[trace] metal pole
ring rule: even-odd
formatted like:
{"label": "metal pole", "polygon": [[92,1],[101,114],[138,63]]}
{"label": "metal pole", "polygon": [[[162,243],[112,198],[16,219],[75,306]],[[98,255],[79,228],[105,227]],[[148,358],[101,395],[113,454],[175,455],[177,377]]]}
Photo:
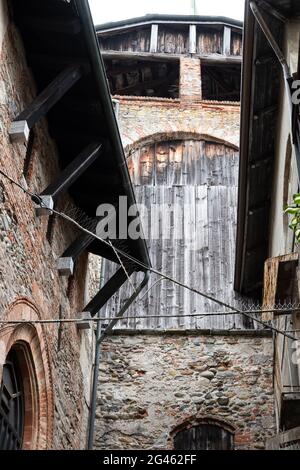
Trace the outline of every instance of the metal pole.
{"label": "metal pole", "polygon": [[[96,406],[97,388],[99,371],[100,355],[99,339],[101,335],[101,322],[97,321],[96,337],[95,352],[94,366],[93,373],[92,385],[91,398],[91,402],[89,416],[89,420],[87,446],[88,451],[93,449],[94,431],[94,425]],[[99,286],[100,290],[104,284],[104,274],[105,260],[103,257],[102,260]],[[100,318],[100,309],[98,313],[98,318]]]}

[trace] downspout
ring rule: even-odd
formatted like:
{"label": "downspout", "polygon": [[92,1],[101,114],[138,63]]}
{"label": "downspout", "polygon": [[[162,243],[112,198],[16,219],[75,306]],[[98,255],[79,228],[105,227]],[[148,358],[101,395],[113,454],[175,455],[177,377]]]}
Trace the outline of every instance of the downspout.
{"label": "downspout", "polygon": [[[293,126],[292,122],[293,110],[292,93],[291,88],[293,77],[291,73],[290,68],[284,55],[277,43],[259,8],[255,0],[250,0],[250,7],[253,14],[262,31],[280,63],[283,73],[286,91],[287,94],[290,112],[290,122],[291,132],[293,136]],[[298,175],[298,182],[300,182],[300,159],[295,145],[294,145]]]}
{"label": "downspout", "polygon": [[[93,378],[92,391],[90,411],[89,419],[88,440],[88,451],[93,449],[96,410],[97,390],[99,372],[100,356],[101,349],[100,351],[101,344],[105,338],[119,320],[119,318],[116,320],[112,320],[108,326],[101,335],[101,326],[100,321],[97,322],[96,339],[95,358]],[[122,317],[128,309],[138,296],[142,290],[148,282],[150,277],[150,271],[145,271],[144,278],[139,286],[135,291],[131,297],[127,300],[116,316],[117,317]],[[102,268],[101,270],[101,278],[102,276]],[[100,315],[100,311],[98,317],[98,319]]]}

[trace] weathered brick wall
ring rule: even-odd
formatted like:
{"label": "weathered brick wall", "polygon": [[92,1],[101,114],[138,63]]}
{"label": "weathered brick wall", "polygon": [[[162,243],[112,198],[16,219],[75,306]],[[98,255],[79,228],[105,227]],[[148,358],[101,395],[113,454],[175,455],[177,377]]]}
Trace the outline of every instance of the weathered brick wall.
{"label": "weathered brick wall", "polygon": [[201,72],[200,59],[196,58],[186,57],[180,57],[180,99],[183,101],[194,102],[202,99],[202,93]]}
{"label": "weathered brick wall", "polygon": [[[74,277],[69,280],[59,277],[56,267],[56,259],[77,235],[70,226],[61,220],[55,219],[51,236],[47,240],[48,217],[36,218],[34,205],[29,197],[0,175],[0,317],[4,319],[25,318],[37,319],[74,318],[82,309],[87,299],[85,282],[88,262],[87,254],[81,257],[76,268]],[[33,360],[38,353],[46,375],[46,390],[40,410],[40,422],[52,432],[47,432],[47,443],[44,437],[38,441],[41,447],[60,449],[84,448],[89,397],[90,376],[92,360],[92,334],[79,332],[74,324],[46,325],[36,327],[29,347],[34,351]],[[34,130],[35,134],[33,149],[26,179],[23,174],[26,151],[26,146],[9,143],[8,131],[11,120],[29,103],[35,95],[34,85],[25,62],[24,53],[18,33],[12,24],[7,25],[4,1],[1,3],[0,88],[0,167],[14,179],[26,186],[33,192],[39,192],[45,188],[59,172],[57,153],[54,143],[49,137],[46,121],[40,122]],[[12,326],[3,328],[0,332],[0,381],[2,374],[2,366],[13,338],[17,340],[23,338],[20,328]],[[60,202],[60,208],[69,201],[67,197]],[[39,349],[37,343],[44,343]]]}
{"label": "weathered brick wall", "polygon": [[210,418],[224,421],[235,429],[235,449],[263,449],[266,437],[274,434],[274,417],[272,375],[273,352],[272,338],[264,333],[233,334],[205,335],[195,332],[147,335],[135,334],[131,336],[123,334],[110,337],[103,343],[100,370],[100,379],[98,393],[95,447],[101,449],[172,449],[172,431],[187,420],[194,421],[198,418]]}
{"label": "weathered brick wall", "polygon": [[129,98],[116,96],[120,103],[118,118],[123,143],[126,151],[129,152],[131,148],[144,141],[146,142],[158,140],[163,140],[180,138],[208,138],[238,147],[239,143],[239,133],[240,107],[234,104],[230,104],[213,102],[201,102],[189,103],[185,101],[156,98],[147,98],[133,97]]}

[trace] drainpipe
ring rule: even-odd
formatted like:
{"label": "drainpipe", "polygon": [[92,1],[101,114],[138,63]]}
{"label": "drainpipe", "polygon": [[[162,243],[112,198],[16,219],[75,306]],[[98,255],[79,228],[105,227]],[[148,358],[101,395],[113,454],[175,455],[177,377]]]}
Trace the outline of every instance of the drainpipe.
{"label": "drainpipe", "polygon": [[[112,320],[108,326],[101,335],[101,326],[100,321],[97,322],[95,355],[94,368],[92,390],[91,402],[89,420],[88,439],[88,443],[87,447],[89,451],[93,449],[94,436],[97,392],[98,379],[99,373],[100,355],[101,349],[100,351],[101,344],[109,332],[111,332],[116,323],[119,321],[119,318],[116,320]],[[116,316],[116,317],[122,317],[130,306],[138,296],[142,290],[148,282],[150,277],[150,271],[146,271],[144,275],[144,279],[139,286],[135,291],[131,297],[127,300]],[[103,278],[102,267],[101,269],[101,283]],[[98,319],[100,316],[100,312],[98,312]]]}
{"label": "drainpipe", "polygon": [[[283,73],[285,85],[288,101],[290,112],[291,119],[290,124],[293,135],[292,123],[293,107],[291,86],[293,79],[290,68],[284,55],[277,43],[269,27],[266,22],[256,1],[252,0],[250,3],[250,7],[253,14],[256,20],[275,54],[280,63]],[[300,183],[300,161],[297,150],[294,144],[295,150],[297,167],[298,171],[298,179]]]}

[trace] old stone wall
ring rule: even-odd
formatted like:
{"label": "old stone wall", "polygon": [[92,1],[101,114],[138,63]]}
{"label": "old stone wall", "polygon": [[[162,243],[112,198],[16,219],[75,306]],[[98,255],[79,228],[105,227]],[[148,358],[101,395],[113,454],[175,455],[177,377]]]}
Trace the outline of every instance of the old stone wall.
{"label": "old stone wall", "polygon": [[266,332],[221,332],[217,335],[203,332],[191,331],[160,334],[138,334],[133,331],[131,336],[120,330],[103,342],[100,369],[100,378],[98,393],[95,449],[173,449],[174,430],[183,428],[186,424],[207,419],[221,421],[235,430],[235,449],[263,449],[266,438],[274,433],[274,417],[272,375],[273,352],[272,339]]}
{"label": "old stone wall", "polygon": [[[74,276],[68,279],[59,277],[56,267],[56,260],[77,235],[71,226],[57,218],[51,221],[48,217],[36,218],[34,205],[29,196],[0,176],[0,318],[4,320],[23,319],[30,320],[68,318],[74,318],[81,311],[88,297],[85,285],[88,263],[88,255],[83,255],[77,264]],[[84,448],[90,388],[90,378],[92,359],[92,334],[78,331],[75,324],[32,325],[35,333],[25,334],[20,326],[5,326],[0,331],[0,382],[2,374],[2,367],[10,347],[17,341],[23,341],[32,357],[32,367],[36,374],[37,382],[42,379],[41,369],[44,377],[43,396],[34,397],[39,405],[37,432],[44,436],[26,444],[28,448],[32,447],[61,449]],[[26,64],[24,51],[18,33],[13,24],[9,23],[5,2],[1,1],[0,90],[0,167],[12,178],[33,192],[41,192],[59,173],[58,157],[55,145],[49,136],[45,119],[35,127],[32,151],[24,145],[9,143],[8,130],[13,118],[28,105],[35,95],[35,87]],[[58,203],[60,209],[69,201],[66,197]],[[39,383],[35,389],[38,395]]]}

